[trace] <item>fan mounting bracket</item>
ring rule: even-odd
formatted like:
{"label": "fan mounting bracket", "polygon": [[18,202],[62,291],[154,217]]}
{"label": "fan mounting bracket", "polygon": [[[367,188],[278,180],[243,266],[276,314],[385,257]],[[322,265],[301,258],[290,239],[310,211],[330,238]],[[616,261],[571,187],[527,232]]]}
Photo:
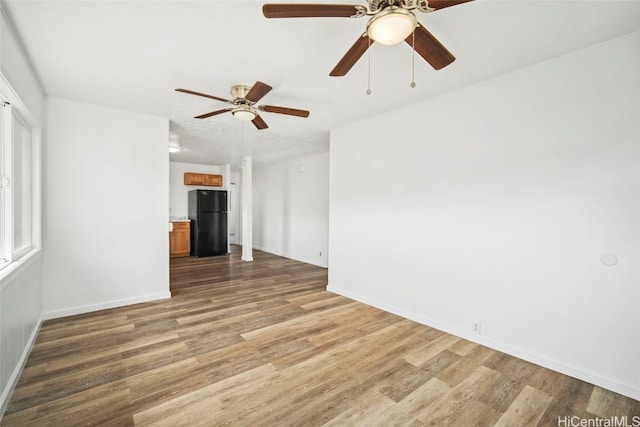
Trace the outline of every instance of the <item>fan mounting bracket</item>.
{"label": "fan mounting bracket", "polygon": [[350,17],[355,18],[359,18],[367,15],[368,13],[368,11],[366,7],[358,5],[355,5],[356,13]]}
{"label": "fan mounting bracket", "polygon": [[410,11],[417,9],[426,13],[435,11],[437,9],[431,8],[428,4],[428,0],[368,0],[369,5],[368,12],[366,10],[362,11],[360,10],[365,8],[361,6],[356,6],[357,12],[353,17],[360,17],[366,15],[375,15],[392,6],[404,9]]}
{"label": "fan mounting bracket", "polygon": [[258,113],[256,109],[252,106],[247,103],[238,103],[236,107],[231,111],[234,116],[239,112],[248,112],[254,115],[254,117],[258,115]]}
{"label": "fan mounting bracket", "polygon": [[428,4],[428,0],[419,0],[418,3],[417,7],[421,12],[428,13],[433,12],[437,9],[431,8]]}

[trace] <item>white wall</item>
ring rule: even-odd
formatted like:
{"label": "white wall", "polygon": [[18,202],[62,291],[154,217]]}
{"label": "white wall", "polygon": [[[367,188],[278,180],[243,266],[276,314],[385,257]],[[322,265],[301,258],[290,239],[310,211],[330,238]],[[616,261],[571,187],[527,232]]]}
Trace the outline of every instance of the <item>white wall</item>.
{"label": "white wall", "polygon": [[[339,128],[331,133],[329,289],[633,397],[640,400],[640,196],[640,55],[640,33],[628,36],[433,99]],[[608,252],[617,255],[620,263],[609,268],[599,258]],[[472,334],[472,324],[481,321],[481,335]]]}
{"label": "white wall", "polygon": [[105,308],[170,297],[167,212],[169,204],[169,161],[166,142],[169,137],[169,119],[107,108],[51,97],[46,98],[47,120],[45,212],[43,277],[45,317],[58,317]]}
{"label": "white wall", "polygon": [[253,246],[257,249],[327,268],[329,193],[329,153],[323,153],[290,160],[279,163],[254,166],[253,177]]}
{"label": "white wall", "polygon": [[1,5],[0,6],[0,71],[15,91],[39,124],[43,122],[43,116],[44,92],[37,77],[33,71],[31,66],[24,53],[5,15]]}
{"label": "white wall", "polygon": [[[37,250],[26,259],[0,272],[0,418],[1,418],[32,346],[35,341],[42,319],[43,308],[42,297],[42,260],[40,251]],[[11,101],[14,107],[18,106],[11,97],[17,97],[22,105],[34,121],[33,125],[39,128],[42,124],[43,92],[38,81],[11,30],[0,4],[0,99]],[[40,206],[39,192],[40,186],[40,160],[35,161],[36,176],[34,183],[34,206]],[[34,216],[34,235],[40,235],[40,211]],[[33,153],[39,157],[39,147]]]}
{"label": "white wall", "polygon": [[42,322],[43,307],[42,300],[42,264],[41,253],[38,253],[15,271],[0,281],[0,404],[0,418],[6,407],[36,338]]}

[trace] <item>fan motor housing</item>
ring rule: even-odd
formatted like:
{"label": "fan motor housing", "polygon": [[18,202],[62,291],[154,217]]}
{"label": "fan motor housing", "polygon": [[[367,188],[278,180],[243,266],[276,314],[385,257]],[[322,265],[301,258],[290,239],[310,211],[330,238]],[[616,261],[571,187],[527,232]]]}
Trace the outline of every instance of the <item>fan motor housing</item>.
{"label": "fan motor housing", "polygon": [[231,87],[230,92],[234,101],[237,99],[246,99],[246,94],[250,91],[251,87],[252,86],[242,85],[234,85],[232,86]]}

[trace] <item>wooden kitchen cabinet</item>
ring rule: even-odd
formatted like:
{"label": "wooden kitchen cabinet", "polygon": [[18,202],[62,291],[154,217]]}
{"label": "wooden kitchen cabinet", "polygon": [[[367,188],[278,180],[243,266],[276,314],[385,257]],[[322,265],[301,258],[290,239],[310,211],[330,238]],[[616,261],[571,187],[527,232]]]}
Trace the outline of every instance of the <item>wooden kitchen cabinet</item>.
{"label": "wooden kitchen cabinet", "polygon": [[203,185],[222,187],[223,183],[222,182],[222,175],[218,175],[208,174],[206,175],[205,176],[205,184]]}
{"label": "wooden kitchen cabinet", "polygon": [[172,258],[189,256],[190,252],[190,222],[173,222],[173,231],[169,232],[170,252],[170,257]]}
{"label": "wooden kitchen cabinet", "polygon": [[222,175],[208,174],[199,173],[185,172],[184,175],[184,185],[194,185],[209,186],[222,187],[223,185]]}

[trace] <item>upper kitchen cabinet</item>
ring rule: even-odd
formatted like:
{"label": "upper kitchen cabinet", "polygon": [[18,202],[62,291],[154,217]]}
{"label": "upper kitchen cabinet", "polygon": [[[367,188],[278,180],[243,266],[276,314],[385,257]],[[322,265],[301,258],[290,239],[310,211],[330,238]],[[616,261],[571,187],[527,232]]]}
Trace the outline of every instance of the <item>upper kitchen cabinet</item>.
{"label": "upper kitchen cabinet", "polygon": [[223,179],[222,175],[208,174],[199,173],[185,172],[184,175],[184,185],[195,185],[206,186],[223,187]]}

